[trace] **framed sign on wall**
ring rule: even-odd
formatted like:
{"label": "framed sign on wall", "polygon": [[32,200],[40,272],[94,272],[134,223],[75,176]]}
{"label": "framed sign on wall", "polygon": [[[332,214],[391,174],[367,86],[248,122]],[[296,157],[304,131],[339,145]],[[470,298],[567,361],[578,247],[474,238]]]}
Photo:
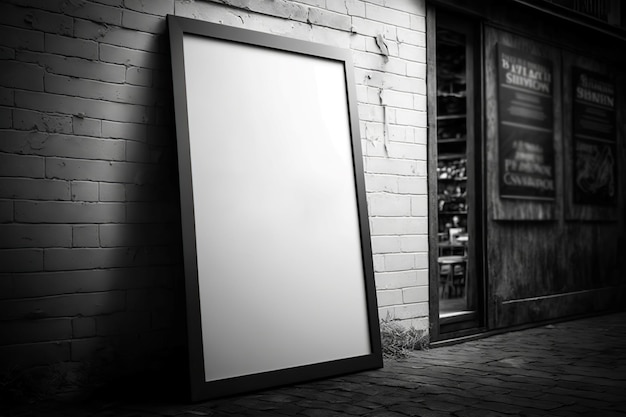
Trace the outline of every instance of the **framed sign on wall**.
{"label": "framed sign on wall", "polygon": [[566,139],[564,143],[565,165],[565,216],[566,220],[599,221],[617,221],[620,217],[620,206],[623,175],[620,159],[620,90],[618,86],[618,71],[607,63],[583,55],[564,53],[564,99],[564,126]]}
{"label": "framed sign on wall", "polygon": [[556,48],[516,34],[487,26],[485,32],[485,132],[487,209],[493,220],[538,221],[552,221],[558,218],[562,210],[562,139],[563,131],[560,117],[562,105],[562,84],[560,51]]}
{"label": "framed sign on wall", "polygon": [[574,67],[571,72],[574,83],[573,108],[573,137],[574,143],[573,150],[574,162],[573,166],[574,174],[573,189],[574,202],[580,204],[611,205],[617,205],[617,166],[615,86],[614,82],[601,74]]}
{"label": "framed sign on wall", "polygon": [[547,59],[529,54],[517,49],[498,44],[499,118],[499,150],[500,194],[501,198],[535,199],[555,200],[555,164],[553,140],[553,110],[552,63]]}
{"label": "framed sign on wall", "polygon": [[172,62],[178,150],[187,308],[191,400],[199,400],[383,366],[382,359],[352,65],[349,51],[287,38],[168,15]]}

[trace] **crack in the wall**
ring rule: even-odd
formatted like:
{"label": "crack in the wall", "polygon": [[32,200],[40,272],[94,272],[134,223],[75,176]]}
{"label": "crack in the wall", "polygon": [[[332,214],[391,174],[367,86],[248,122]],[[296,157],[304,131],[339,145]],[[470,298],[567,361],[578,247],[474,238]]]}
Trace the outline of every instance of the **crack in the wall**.
{"label": "crack in the wall", "polygon": [[380,50],[382,55],[384,56],[385,62],[389,62],[389,51],[388,46],[384,37],[383,34],[377,34],[375,38],[376,43]]}
{"label": "crack in the wall", "polygon": [[65,0],[62,5],[62,10],[65,11],[65,10],[68,6],[72,6],[76,8],[80,8],[85,6],[87,1],[83,0]]}
{"label": "crack in the wall", "polygon": [[245,24],[245,21],[242,15],[241,14],[230,11],[229,10],[229,14],[236,17],[237,18],[241,21],[242,25]]}
{"label": "crack in the wall", "polygon": [[227,6],[240,9],[250,11],[254,11],[249,7],[251,6],[240,4],[234,4],[232,1],[228,0],[216,0],[217,2]]}
{"label": "crack in the wall", "polygon": [[379,88],[379,98],[381,106],[383,110],[383,144],[386,156],[389,156],[389,111],[385,97],[385,93],[383,88]]}

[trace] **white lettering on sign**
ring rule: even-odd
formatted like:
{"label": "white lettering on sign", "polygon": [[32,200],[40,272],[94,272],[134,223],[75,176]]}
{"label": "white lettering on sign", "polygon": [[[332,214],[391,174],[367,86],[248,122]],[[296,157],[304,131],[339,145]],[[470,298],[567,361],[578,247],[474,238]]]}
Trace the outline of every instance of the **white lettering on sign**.
{"label": "white lettering on sign", "polygon": [[504,53],[501,53],[501,66],[506,72],[505,79],[507,84],[515,86],[523,87],[528,89],[546,94],[550,94],[552,77],[551,71],[546,67],[540,64],[530,62],[525,59]]}
{"label": "white lettering on sign", "polygon": [[504,174],[503,179],[505,184],[511,186],[521,186],[543,190],[554,190],[554,181],[550,179],[537,178],[529,175],[521,175],[516,173],[508,172]]}
{"label": "white lettering on sign", "polygon": [[576,99],[583,100],[609,107],[614,107],[614,97],[603,93],[589,90],[582,87],[576,87]]}

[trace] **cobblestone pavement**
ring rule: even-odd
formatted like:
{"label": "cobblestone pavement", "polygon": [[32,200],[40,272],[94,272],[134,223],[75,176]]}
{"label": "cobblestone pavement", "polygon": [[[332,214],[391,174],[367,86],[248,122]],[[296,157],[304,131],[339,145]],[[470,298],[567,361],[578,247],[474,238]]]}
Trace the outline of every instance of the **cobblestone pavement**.
{"label": "cobblestone pavement", "polygon": [[40,406],[21,410],[9,415],[30,416],[110,416],[133,417],[161,416],[182,417],[213,416],[292,416],[325,417],[348,416],[389,417],[417,416],[430,417],[446,416],[469,417],[513,416],[626,416],[626,312],[566,322],[503,334],[455,345],[414,352],[406,360],[386,360],[383,369],[265,391],[253,394],[195,404],[109,401],[59,408]]}

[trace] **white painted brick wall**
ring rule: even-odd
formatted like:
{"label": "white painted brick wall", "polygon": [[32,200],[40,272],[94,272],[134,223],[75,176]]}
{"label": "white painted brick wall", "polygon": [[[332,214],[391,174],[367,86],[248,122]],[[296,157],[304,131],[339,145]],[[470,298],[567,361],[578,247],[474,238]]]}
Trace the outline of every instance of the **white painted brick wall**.
{"label": "white painted brick wall", "polygon": [[[0,325],[0,348],[0,364],[40,364],[95,359],[98,350],[130,332],[148,340],[160,340],[160,344],[140,348],[128,343],[126,352],[163,347],[180,325],[158,317],[173,317],[174,302],[156,304],[146,293],[157,290],[174,298],[171,282],[180,270],[177,207],[177,195],[167,188],[168,181],[175,181],[173,156],[171,81],[165,14],[173,14],[350,49],[353,56],[377,290],[381,318],[392,318],[427,331],[428,305],[426,131],[425,0],[133,0],[92,0],[73,2],[58,0],[5,0],[0,5],[0,229],[0,279],[12,285],[0,287],[0,310],[12,312]],[[31,312],[46,311],[51,329],[42,337],[41,325]],[[31,331],[14,332],[16,324],[29,319]],[[376,38],[383,37],[390,56],[383,56]]]}
{"label": "white painted brick wall", "polygon": [[[427,261],[428,243],[427,235],[426,126],[426,66],[425,1],[389,0],[384,2],[369,0],[354,0],[335,2],[315,0],[307,1],[266,1],[252,2],[241,0],[230,2],[234,7],[225,6],[219,2],[178,0],[175,5],[175,14],[216,22],[352,49],[354,63],[367,193],[377,285],[382,316],[389,314],[407,324],[418,324],[427,330],[428,302]],[[390,56],[384,58],[376,41],[378,35],[384,37]],[[404,298],[386,290],[391,286],[395,289],[407,289]],[[398,273],[404,281],[396,282]]]}

